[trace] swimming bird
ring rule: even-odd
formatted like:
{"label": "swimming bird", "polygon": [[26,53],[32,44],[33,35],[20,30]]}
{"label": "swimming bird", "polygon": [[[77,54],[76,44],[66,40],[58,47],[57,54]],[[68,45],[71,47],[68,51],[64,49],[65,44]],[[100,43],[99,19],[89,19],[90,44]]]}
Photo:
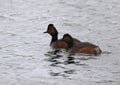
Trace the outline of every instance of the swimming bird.
{"label": "swimming bird", "polygon": [[[43,33],[47,33],[50,34],[52,38],[50,44],[51,47],[57,49],[61,48],[66,49],[67,49],[68,45],[69,44],[65,42],[61,39],[58,39],[58,32],[54,25],[53,24],[49,24],[47,28],[47,31]],[[80,42],[82,42],[77,39],[73,38],[73,45],[76,45],[80,43]]]}
{"label": "swimming bird", "polygon": [[93,44],[88,42],[81,42],[81,43],[74,46],[73,43],[73,39],[71,35],[70,34],[66,34],[63,36],[63,40],[67,43],[68,43],[69,48],[69,52],[72,56],[72,54],[81,53],[93,55],[97,55],[101,54],[102,51],[101,50],[99,47],[99,46]]}

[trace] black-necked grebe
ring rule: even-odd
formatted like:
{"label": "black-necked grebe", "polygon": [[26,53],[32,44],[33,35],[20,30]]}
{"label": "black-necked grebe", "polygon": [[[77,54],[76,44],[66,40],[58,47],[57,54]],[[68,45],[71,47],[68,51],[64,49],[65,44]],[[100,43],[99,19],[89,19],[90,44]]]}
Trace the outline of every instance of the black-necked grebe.
{"label": "black-necked grebe", "polygon": [[72,42],[74,42],[70,40],[73,40],[71,36],[72,35],[66,34],[64,36],[68,35],[67,36],[65,39],[63,36],[63,40],[68,43],[69,49],[70,47],[69,52],[71,54],[82,53],[86,54],[97,55],[101,54],[101,49],[97,46],[91,43],[87,42],[81,42],[80,44],[73,46]]}
{"label": "black-necked grebe", "polygon": [[[47,33],[51,35],[52,37],[50,45],[51,47],[55,48],[59,49],[57,48],[62,48],[66,49],[68,46],[68,44],[61,39],[58,40],[58,32],[56,28],[55,28],[53,24],[49,24],[46,32],[43,33]],[[80,43],[80,41],[74,38],[73,39],[73,45],[76,45]]]}

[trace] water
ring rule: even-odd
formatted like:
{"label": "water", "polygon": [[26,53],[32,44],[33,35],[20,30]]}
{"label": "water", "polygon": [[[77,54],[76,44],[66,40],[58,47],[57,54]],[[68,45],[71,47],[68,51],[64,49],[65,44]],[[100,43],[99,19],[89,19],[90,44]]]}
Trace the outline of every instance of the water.
{"label": "water", "polygon": [[[21,1],[15,0],[0,0],[0,70],[0,85],[69,85],[90,85],[88,84],[97,85],[120,85],[120,53],[119,55],[120,49],[120,34],[119,36],[120,30],[120,1],[118,0],[77,0],[68,0],[70,1],[62,0],[43,0],[45,1],[37,0],[19,0]],[[50,49],[49,45],[51,38],[48,34],[42,33],[47,30],[47,25],[53,23],[59,32],[59,39],[66,33],[70,33],[73,37],[77,38],[82,41],[88,41],[97,45],[104,51],[100,56],[94,56],[76,55],[70,56],[64,51],[60,53],[56,54],[52,54],[52,49]]]}

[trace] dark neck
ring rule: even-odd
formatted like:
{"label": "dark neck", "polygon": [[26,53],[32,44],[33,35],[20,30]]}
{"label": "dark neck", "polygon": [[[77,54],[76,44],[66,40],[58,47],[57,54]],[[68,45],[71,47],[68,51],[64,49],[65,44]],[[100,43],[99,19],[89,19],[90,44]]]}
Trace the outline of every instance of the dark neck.
{"label": "dark neck", "polygon": [[58,40],[58,35],[56,34],[57,35],[52,35],[52,39],[50,45],[56,41]]}
{"label": "dark neck", "polygon": [[67,41],[68,45],[68,49],[72,47],[73,45],[73,39],[71,39],[68,43]]}

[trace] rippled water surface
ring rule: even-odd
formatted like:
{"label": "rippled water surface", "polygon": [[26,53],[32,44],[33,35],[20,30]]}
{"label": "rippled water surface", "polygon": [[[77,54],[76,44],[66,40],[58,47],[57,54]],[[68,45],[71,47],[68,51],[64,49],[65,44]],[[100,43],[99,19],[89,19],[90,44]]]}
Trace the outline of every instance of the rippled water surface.
{"label": "rippled water surface", "polygon": [[[88,84],[95,85],[119,85],[120,83],[120,0],[68,0],[70,1],[64,0],[6,0],[0,0],[0,85],[81,85],[90,85]],[[103,52],[100,56],[76,55],[69,56],[67,52],[63,51],[59,53],[54,54],[52,48],[51,50],[49,45],[51,38],[48,34],[42,33],[47,30],[47,25],[53,23],[59,32],[59,39],[66,33],[70,33],[73,37],[77,38],[82,41],[88,41],[97,45],[99,45]]]}

